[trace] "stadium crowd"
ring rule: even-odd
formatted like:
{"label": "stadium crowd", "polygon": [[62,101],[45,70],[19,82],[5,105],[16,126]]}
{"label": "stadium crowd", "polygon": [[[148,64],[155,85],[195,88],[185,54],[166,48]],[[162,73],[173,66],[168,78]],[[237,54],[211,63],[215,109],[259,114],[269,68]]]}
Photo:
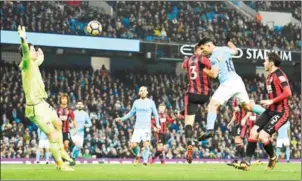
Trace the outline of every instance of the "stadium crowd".
{"label": "stadium crowd", "polygon": [[[231,36],[234,43],[239,46],[250,46],[254,47],[296,50],[301,48],[301,27],[296,25],[291,24],[271,30],[256,20],[250,20],[243,16],[234,9],[228,8],[224,2],[206,2],[188,1],[184,2],[172,1],[154,1],[150,2],[146,1],[118,1],[114,7],[117,16],[112,17],[103,13],[98,9],[90,7],[88,2],[83,1],[72,5],[68,2],[40,1],[26,2],[18,1],[16,2],[10,1],[5,3],[1,7],[1,30],[17,30],[17,24],[23,24],[28,27],[28,31],[66,34],[87,35],[86,27],[89,21],[93,20],[97,20],[103,25],[103,31],[101,36],[106,37],[118,38],[143,39],[149,41],[155,40],[181,42],[195,42],[202,36],[206,35],[213,37],[217,40],[216,44],[222,45],[227,36]],[[289,7],[294,7],[291,3]]]}
{"label": "stadium crowd", "polygon": [[243,1],[252,8],[257,10],[258,11],[268,11],[287,12],[291,12],[293,17],[300,21],[301,17],[301,1],[273,1],[275,2],[267,1]]}
{"label": "stadium crowd", "polygon": [[[124,115],[130,110],[132,103],[138,96],[137,93],[140,85],[147,85],[149,88],[150,95],[157,105],[160,103],[165,103],[168,109],[168,113],[176,115],[184,106],[183,100],[186,84],[186,76],[163,73],[150,74],[146,71],[142,69],[140,71],[128,70],[110,73],[105,67],[99,70],[71,68],[66,69],[62,69],[50,67],[41,67],[41,71],[49,98],[46,100],[55,107],[58,106],[59,97],[63,92],[68,93],[70,100],[70,107],[75,108],[75,104],[77,99],[85,100],[86,110],[89,114],[93,124],[92,128],[86,129],[84,147],[81,152],[83,158],[127,158],[132,157],[129,147],[129,139],[133,130],[134,118],[119,124],[114,121],[114,118]],[[25,118],[25,101],[24,94],[21,88],[20,72],[16,64],[1,63],[0,71],[1,89],[0,101],[1,107],[1,158],[24,158],[35,157],[38,142],[36,131],[37,127]],[[221,109],[216,126],[216,133],[215,137],[203,142],[194,141],[195,145],[194,158],[230,158],[234,156],[234,146],[231,131],[227,129],[227,124],[231,119],[232,113],[232,109],[229,104]],[[291,158],[301,158],[301,119],[301,115],[299,103],[301,102],[301,85],[300,81],[291,79],[290,83],[293,91],[293,96],[290,100],[291,116],[290,115],[291,129]],[[185,145],[184,124],[183,120],[176,118],[174,122],[169,126],[167,158],[185,158],[186,147]],[[259,76],[251,78],[244,78],[250,96],[258,102],[265,97],[264,76]],[[206,106],[202,106],[197,112],[194,134],[195,138],[205,130],[206,112]],[[265,152],[261,148],[260,143],[255,156],[257,158],[266,158]],[[213,82],[212,90],[217,89],[217,82]],[[152,142],[156,142],[153,137]]]}

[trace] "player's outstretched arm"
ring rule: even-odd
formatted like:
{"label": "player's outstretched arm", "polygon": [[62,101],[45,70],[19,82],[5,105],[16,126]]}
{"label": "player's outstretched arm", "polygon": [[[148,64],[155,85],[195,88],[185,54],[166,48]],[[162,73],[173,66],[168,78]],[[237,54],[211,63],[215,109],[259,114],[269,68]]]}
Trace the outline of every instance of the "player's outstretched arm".
{"label": "player's outstretched arm", "polygon": [[36,60],[35,59],[35,63],[38,67],[39,66],[43,63],[44,59],[44,54],[41,48],[39,48],[37,52],[38,52],[38,56]]}
{"label": "player's outstretched arm", "polygon": [[235,120],[236,116],[236,114],[234,110],[233,115],[230,122],[228,123],[227,127],[230,131],[231,129],[231,128]]}
{"label": "player's outstretched arm", "polygon": [[31,60],[30,58],[30,54],[28,44],[26,40],[26,31],[24,26],[20,26],[19,24],[18,29],[18,35],[20,36],[21,40],[21,48],[24,64],[23,62],[23,67],[26,67],[30,60]]}
{"label": "player's outstretched arm", "polygon": [[92,125],[91,119],[90,118],[87,112],[86,115],[86,124],[87,122],[86,127],[91,127]]}
{"label": "player's outstretched arm", "polygon": [[136,112],[136,102],[134,102],[132,107],[129,113],[123,117],[121,118],[117,118],[114,120],[119,121],[124,121],[128,119],[133,116]]}
{"label": "player's outstretched arm", "polygon": [[239,54],[238,53],[238,51],[236,46],[235,46],[230,40],[227,44],[229,48],[233,51],[233,55]]}
{"label": "player's outstretched arm", "polygon": [[159,118],[155,103],[154,102],[153,100],[152,103],[152,112],[156,121],[156,126],[159,130],[160,128]]}

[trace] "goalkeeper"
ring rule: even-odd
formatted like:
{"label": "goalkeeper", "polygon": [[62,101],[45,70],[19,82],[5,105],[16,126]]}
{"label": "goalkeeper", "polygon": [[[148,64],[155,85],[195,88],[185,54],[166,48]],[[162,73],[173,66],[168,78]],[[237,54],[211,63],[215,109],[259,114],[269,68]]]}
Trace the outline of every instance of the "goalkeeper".
{"label": "goalkeeper", "polygon": [[26,101],[26,105],[25,112],[26,116],[42,130],[47,136],[49,140],[50,144],[50,152],[51,152],[59,170],[64,171],[73,171],[75,170],[63,164],[62,158],[66,159],[73,165],[73,161],[65,151],[63,146],[62,129],[61,131],[62,123],[58,117],[56,111],[44,100],[48,97],[46,91],[45,93],[45,88],[39,68],[39,64],[40,66],[45,58],[41,49],[36,50],[32,44],[26,42],[26,34],[24,26],[18,26],[18,33],[21,39],[21,55],[22,59],[19,67],[21,71],[22,81],[22,85],[25,95]]}

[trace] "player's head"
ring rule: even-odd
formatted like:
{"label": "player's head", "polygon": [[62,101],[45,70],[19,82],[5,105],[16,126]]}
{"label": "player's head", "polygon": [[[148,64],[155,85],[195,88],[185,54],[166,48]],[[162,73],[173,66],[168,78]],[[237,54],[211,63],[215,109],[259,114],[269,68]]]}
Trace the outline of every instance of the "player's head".
{"label": "player's head", "polygon": [[139,94],[141,98],[146,98],[147,94],[148,94],[147,87],[143,86],[141,86],[139,90]]}
{"label": "player's head", "polygon": [[159,106],[159,111],[160,113],[164,113],[166,109],[166,105],[163,103],[162,102]]}
{"label": "player's head", "polygon": [[82,110],[84,107],[84,102],[82,100],[78,100],[76,105],[77,109]]}
{"label": "player's head", "polygon": [[[28,43],[29,50],[30,56],[30,57],[32,60],[36,60],[38,56],[38,53],[35,49],[34,45],[30,43]],[[22,46],[22,44],[19,48],[19,51],[21,55],[21,57],[23,57]]]}
{"label": "player's head", "polygon": [[280,57],[277,53],[273,52],[269,53],[268,53],[266,58],[265,59],[264,63],[264,67],[266,71],[270,71],[275,67],[279,67],[281,63],[281,61]]}
{"label": "player's head", "polygon": [[67,94],[63,94],[60,98],[60,104],[65,105],[67,105],[69,102],[69,96]]}
{"label": "player's head", "polygon": [[205,37],[201,39],[198,44],[201,50],[201,52],[202,52],[207,55],[212,53],[215,47],[215,45],[214,45],[212,40],[210,38],[206,37]]}
{"label": "player's head", "polygon": [[201,54],[203,52],[201,52],[199,44],[197,43],[194,48],[194,54]]}

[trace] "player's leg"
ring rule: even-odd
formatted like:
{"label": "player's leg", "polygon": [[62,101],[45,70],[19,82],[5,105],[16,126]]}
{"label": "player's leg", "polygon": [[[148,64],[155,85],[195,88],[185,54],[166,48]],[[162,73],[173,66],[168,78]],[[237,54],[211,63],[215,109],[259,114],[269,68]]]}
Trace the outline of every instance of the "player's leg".
{"label": "player's leg", "polygon": [[40,161],[42,147],[42,143],[40,142],[43,140],[39,140],[39,144],[36,154],[36,163],[39,163]]}
{"label": "player's leg", "polygon": [[43,102],[36,106],[35,107],[35,111],[36,119],[39,120],[45,120],[43,121],[39,121],[37,125],[40,126],[41,130],[43,131],[47,134],[50,144],[50,151],[56,161],[58,168],[62,171],[74,171],[74,170],[64,165],[62,159],[61,147],[60,138],[61,138],[59,133],[54,126],[53,121],[56,117],[58,121],[59,119],[55,110],[47,103]]}
{"label": "player's leg", "polygon": [[248,139],[248,143],[246,149],[246,155],[242,162],[240,164],[238,168],[246,170],[248,170],[250,165],[251,165],[251,160],[255,152],[257,145],[258,140],[259,132],[266,124],[269,121],[270,117],[268,113],[268,111],[265,111],[256,121],[255,125],[252,128]]}
{"label": "player's leg", "polygon": [[70,140],[69,142],[70,138],[70,133],[66,132],[68,133],[63,133],[63,138],[64,148],[67,153],[68,153],[69,149],[69,144]]}
{"label": "player's leg", "polygon": [[261,115],[265,110],[262,106],[255,104],[255,102],[251,100],[250,102],[249,98],[248,93],[247,93],[245,85],[241,79],[237,84],[236,86],[238,90],[236,94],[236,97],[239,101],[242,106],[245,110],[245,111],[249,112],[253,112],[257,114],[257,115]]}
{"label": "player's leg", "polygon": [[46,164],[49,164],[49,156],[50,158],[49,151],[50,145],[49,144],[49,140],[45,140],[44,151],[45,151],[44,154],[46,160]]}
{"label": "player's leg", "polygon": [[55,118],[52,122],[55,127],[57,132],[58,132],[59,140],[60,149],[61,153],[63,159],[67,161],[72,165],[74,165],[74,161],[69,155],[66,151],[64,147],[63,138],[62,125],[62,121],[58,118],[56,119],[57,115]]}
{"label": "player's leg", "polygon": [[161,153],[159,157],[162,165],[166,164],[165,163],[166,155],[166,149],[167,151],[166,145],[163,145],[162,153]]}
{"label": "player's leg", "polygon": [[288,164],[290,161],[290,143],[289,138],[285,138],[283,144],[284,144],[286,151],[285,149],[286,160]]}
{"label": "player's leg", "polygon": [[148,161],[150,154],[150,147],[151,133],[151,129],[143,129],[142,132],[143,133],[139,136],[142,138],[143,144],[144,147],[142,157],[143,155],[143,165],[146,166],[147,166]]}
{"label": "player's leg", "polygon": [[214,136],[215,132],[214,133],[214,128],[217,117],[217,111],[220,106],[221,105],[225,104],[234,94],[234,85],[230,84],[228,81],[227,83],[221,84],[215,92],[211,99],[210,98],[210,102],[208,106],[207,121],[207,130],[204,134],[199,137],[199,141],[202,141]]}
{"label": "player's leg", "polygon": [[276,155],[279,159],[281,152],[281,151],[283,144],[283,139],[278,138],[280,139],[278,139],[277,137],[276,144]]}
{"label": "player's leg", "polygon": [[132,136],[130,145],[131,149],[131,151],[135,157],[134,164],[135,165],[137,165],[138,164],[141,157],[140,149],[139,144],[141,141],[142,140],[141,137],[143,130],[139,129],[135,129]]}
{"label": "player's leg", "polygon": [[198,105],[194,102],[198,101],[196,99],[196,95],[188,93],[185,96],[185,135],[187,147],[187,159],[188,163],[192,163],[193,157],[193,147],[192,140],[193,132],[193,128],[197,107]]}
{"label": "player's leg", "polygon": [[236,126],[236,130],[235,128],[236,133],[234,134],[236,135],[235,138],[234,143],[235,141],[235,150],[236,148],[235,156],[234,160],[231,162],[227,164],[230,166],[232,166],[237,167],[240,159],[244,158],[245,155],[243,142],[244,136],[241,136],[244,134],[245,130],[245,128],[241,128],[243,127],[239,124],[237,125]]}
{"label": "player's leg", "polygon": [[143,144],[144,147],[142,155],[143,159],[143,165],[146,166],[147,166],[148,161],[150,154],[150,141],[144,141]]}
{"label": "player's leg", "polygon": [[[72,141],[73,139],[74,146],[72,152],[72,156],[73,162],[70,162],[70,165],[73,166],[76,164],[75,160],[77,159],[80,153],[82,148],[83,148],[84,140],[84,132],[79,132],[73,137]],[[65,153],[68,153],[65,151],[64,149]]]}
{"label": "player's leg", "polygon": [[275,165],[277,162],[278,158],[275,154],[274,149],[272,143],[270,139],[271,135],[272,135],[283,125],[287,122],[288,116],[288,111],[284,112],[286,113],[274,113],[274,115],[270,118],[269,122],[265,125],[263,129],[259,134],[259,138],[262,143],[265,150],[269,156],[270,157],[269,162],[266,168],[266,169],[271,170],[275,167]]}
{"label": "player's leg", "polygon": [[160,142],[159,142],[156,147],[156,151],[153,157],[152,156],[151,164],[153,164],[155,162],[156,158],[160,156],[162,154],[163,148],[163,144]]}

